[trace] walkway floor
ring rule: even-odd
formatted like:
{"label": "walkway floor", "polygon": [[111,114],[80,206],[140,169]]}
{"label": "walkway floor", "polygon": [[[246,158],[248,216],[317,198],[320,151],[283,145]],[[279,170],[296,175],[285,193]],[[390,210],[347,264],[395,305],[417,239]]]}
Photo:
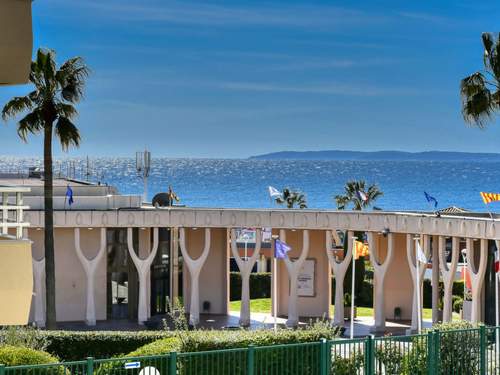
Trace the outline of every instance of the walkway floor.
{"label": "walkway floor", "polygon": [[[112,321],[98,321],[96,326],[92,327],[87,326],[84,322],[64,322],[58,324],[58,328],[64,330],[87,331],[92,330],[115,331],[119,330],[128,331],[135,331],[148,329],[144,326],[127,320],[114,320]],[[209,329],[219,329],[223,328],[230,329],[238,329],[239,312],[232,311],[227,315],[217,315],[201,314],[200,319],[200,326]],[[379,332],[374,335],[381,336],[389,334],[394,335],[405,335],[410,325],[410,321],[387,321],[385,332]],[[274,324],[274,320],[270,313],[251,313],[251,329],[273,328]],[[373,333],[370,331],[373,324],[373,318],[369,317],[360,317],[354,320],[354,337],[364,337]],[[344,337],[350,337],[350,322],[346,321],[344,326],[345,328]],[[277,323],[278,327],[286,327],[286,318],[278,318]],[[311,318],[301,318],[298,325],[306,325],[310,322]],[[431,327],[431,321],[424,320],[423,328],[427,328]],[[161,317],[157,317],[158,329],[162,329]]]}

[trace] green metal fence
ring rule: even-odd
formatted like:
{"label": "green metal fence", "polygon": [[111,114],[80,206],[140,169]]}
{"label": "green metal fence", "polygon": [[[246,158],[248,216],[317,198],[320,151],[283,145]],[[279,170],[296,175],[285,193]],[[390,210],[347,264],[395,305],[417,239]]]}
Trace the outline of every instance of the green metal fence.
{"label": "green metal fence", "polygon": [[342,375],[346,374],[381,375],[403,374],[410,375],[454,374],[473,375],[500,374],[500,327],[482,327],[475,329],[432,331],[421,335],[403,336],[369,337],[350,340],[340,339],[327,341],[266,346],[184,353],[170,353],[165,355],[131,358],[95,359],[91,358],[81,361],[42,365],[6,367],[0,364],[0,375],[177,375],[276,375],[280,374]]}

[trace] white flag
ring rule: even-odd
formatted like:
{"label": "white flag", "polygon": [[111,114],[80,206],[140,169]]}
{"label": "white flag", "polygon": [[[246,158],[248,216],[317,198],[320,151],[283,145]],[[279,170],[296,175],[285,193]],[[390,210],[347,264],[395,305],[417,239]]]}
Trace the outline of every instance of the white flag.
{"label": "white flag", "polygon": [[417,258],[419,262],[423,263],[427,263],[427,259],[420,245],[419,241],[416,241],[417,251]]}
{"label": "white flag", "polygon": [[281,193],[275,188],[273,186],[269,186],[268,188],[270,197],[273,198],[277,197],[281,197]]}

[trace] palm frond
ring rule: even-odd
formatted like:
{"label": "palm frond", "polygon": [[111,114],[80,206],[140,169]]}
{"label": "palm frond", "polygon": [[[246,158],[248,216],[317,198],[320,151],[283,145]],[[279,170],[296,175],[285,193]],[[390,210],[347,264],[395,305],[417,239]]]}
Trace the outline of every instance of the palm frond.
{"label": "palm frond", "polygon": [[71,146],[78,147],[81,139],[80,134],[78,129],[71,121],[71,120],[63,116],[60,116],[57,121],[55,128],[55,134],[60,140],[61,145],[63,150],[67,150]]}
{"label": "palm frond", "polygon": [[40,110],[35,110],[29,113],[22,119],[18,123],[17,132],[20,138],[26,143],[28,134],[36,134],[43,130],[44,125],[43,118],[42,114]]}
{"label": "palm frond", "polygon": [[56,79],[61,87],[61,96],[66,100],[73,103],[78,102],[83,95],[83,91],[86,79],[90,73],[90,71],[81,57],[75,57],[65,62],[60,68],[56,74]]}
{"label": "palm frond", "polygon": [[73,105],[64,103],[58,103],[55,105],[58,115],[66,118],[71,120],[71,119],[75,118],[78,114],[78,113],[76,109]]}
{"label": "palm frond", "polygon": [[10,118],[14,117],[19,114],[32,108],[33,104],[31,100],[28,96],[23,97],[15,97],[8,102],[2,109],[2,118],[5,122]]}

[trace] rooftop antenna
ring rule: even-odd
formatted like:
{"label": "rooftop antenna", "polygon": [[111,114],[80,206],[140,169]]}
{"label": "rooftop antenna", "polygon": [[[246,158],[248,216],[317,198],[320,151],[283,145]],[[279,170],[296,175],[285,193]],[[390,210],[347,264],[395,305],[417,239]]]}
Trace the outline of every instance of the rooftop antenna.
{"label": "rooftop antenna", "polygon": [[136,152],[136,169],[139,177],[143,179],[144,187],[143,198],[143,202],[147,202],[147,180],[149,176],[150,172],[151,162],[151,153],[145,147],[145,151],[141,152]]}

